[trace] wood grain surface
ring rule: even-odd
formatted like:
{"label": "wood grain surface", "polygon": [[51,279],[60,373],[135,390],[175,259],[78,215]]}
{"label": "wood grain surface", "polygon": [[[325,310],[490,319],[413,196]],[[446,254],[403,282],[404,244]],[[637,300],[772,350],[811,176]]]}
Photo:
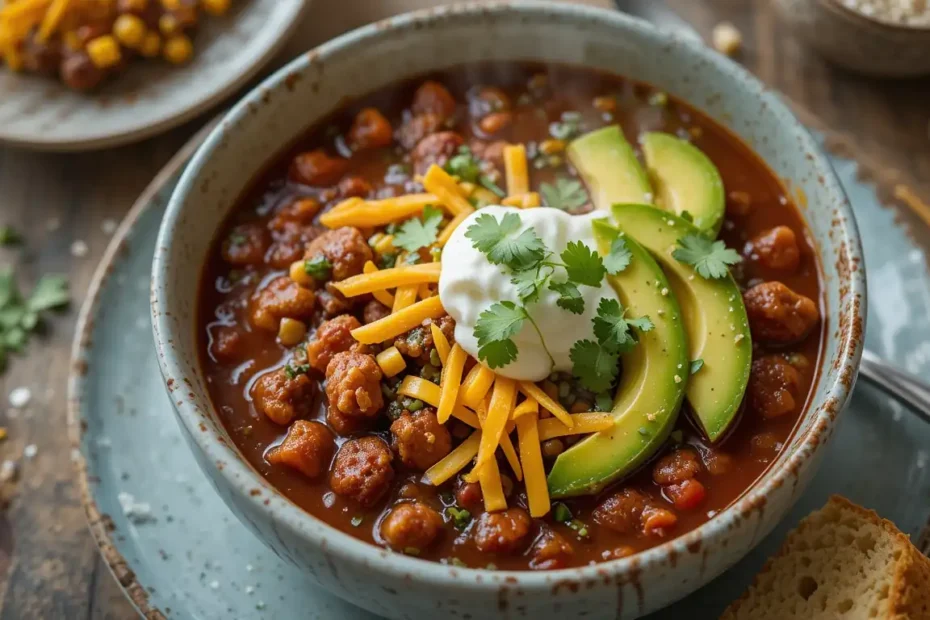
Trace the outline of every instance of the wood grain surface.
{"label": "wood grain surface", "polygon": [[[75,299],[71,311],[52,320],[46,337],[33,339],[28,355],[14,359],[9,370],[0,377],[0,424],[9,428],[9,438],[0,445],[0,458],[21,461],[21,473],[7,509],[0,513],[0,620],[41,619],[132,618],[134,613],[102,561],[88,532],[75,487],[65,427],[65,394],[69,353],[75,317],[95,265],[108,242],[104,221],[120,219],[159,168],[210,115],[138,145],[90,154],[52,155],[0,148],[0,224],[9,224],[26,234],[26,245],[20,250],[0,250],[0,265],[15,265],[21,283],[27,291],[40,274],[51,271],[68,274]],[[768,0],[671,0],[671,4],[706,37],[718,21],[730,20],[743,32],[745,43],[741,61],[760,78],[815,115],[858,153],[881,165],[888,180],[904,182],[927,201],[930,194],[930,81],[874,81],[832,68],[801,45],[776,19]],[[315,0],[305,23],[276,64],[346,30],[384,16],[436,2],[420,0]],[[27,408],[13,416],[6,406],[6,396],[17,386],[29,386],[34,397]],[[83,257],[72,256],[71,247],[74,241],[85,241],[90,251]],[[23,447],[34,443],[39,451],[33,459],[22,459]],[[589,0],[608,7],[610,0]]]}

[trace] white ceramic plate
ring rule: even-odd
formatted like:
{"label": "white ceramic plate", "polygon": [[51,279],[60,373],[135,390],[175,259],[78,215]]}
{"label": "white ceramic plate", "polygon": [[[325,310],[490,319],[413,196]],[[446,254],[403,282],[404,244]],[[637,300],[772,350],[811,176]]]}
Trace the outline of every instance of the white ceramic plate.
{"label": "white ceramic plate", "polygon": [[178,125],[216,104],[251,78],[280,49],[299,22],[301,15],[310,0],[234,0],[232,10],[226,16],[205,18],[194,39],[195,55],[191,64],[176,68],[162,62],[142,61],[134,63],[126,73],[107,83],[103,89],[91,94],[75,93],[55,79],[27,74],[15,74],[0,65],[0,142],[42,150],[65,151],[89,150],[120,145],[144,139]]}

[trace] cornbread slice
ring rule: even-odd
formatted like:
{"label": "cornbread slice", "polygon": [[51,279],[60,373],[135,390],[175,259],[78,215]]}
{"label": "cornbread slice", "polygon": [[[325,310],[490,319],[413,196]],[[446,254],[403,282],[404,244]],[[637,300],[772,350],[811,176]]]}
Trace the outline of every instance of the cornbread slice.
{"label": "cornbread slice", "polygon": [[840,496],[833,496],[824,508],[807,516],[788,537],[777,554],[769,560],[747,592],[724,612],[720,620],[866,619],[930,620],[930,559],[922,555],[892,523]]}

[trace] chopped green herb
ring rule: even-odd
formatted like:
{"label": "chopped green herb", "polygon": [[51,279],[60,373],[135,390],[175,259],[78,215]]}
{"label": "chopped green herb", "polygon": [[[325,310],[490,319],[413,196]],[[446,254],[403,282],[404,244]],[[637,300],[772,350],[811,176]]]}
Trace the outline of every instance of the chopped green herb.
{"label": "chopped green herb", "polygon": [[423,401],[417,399],[413,399],[407,406],[407,410],[411,412],[411,413],[416,412],[422,409],[424,405]]}
{"label": "chopped green herb", "polygon": [[690,365],[690,374],[693,375],[699,371],[704,365],[704,360],[699,358],[692,361]]}
{"label": "chopped green herb", "polygon": [[631,261],[632,255],[627,246],[625,239],[619,235],[611,244],[608,255],[603,259],[603,263],[606,270],[610,275],[616,275],[626,269],[629,265]]}
{"label": "chopped green herb", "polygon": [[283,369],[285,374],[288,379],[294,379],[299,375],[308,373],[311,367],[307,364],[299,365],[292,366],[289,362]]}
{"label": "chopped green herb", "polygon": [[330,278],[332,270],[332,265],[324,255],[320,254],[310,259],[304,261],[303,267],[305,273],[318,281],[324,281]]}
{"label": "chopped green herb", "polygon": [[520,232],[521,224],[520,216],[515,213],[506,213],[499,222],[494,216],[487,214],[479,215],[468,229],[465,236],[472,241],[474,247],[487,255],[489,261],[493,264],[505,265],[515,270],[523,269],[543,259],[545,248],[532,227]]}
{"label": "chopped green herb", "polygon": [[566,524],[571,529],[577,534],[579,538],[586,538],[589,536],[589,532],[585,523],[577,519],[573,519]]}
{"label": "chopped green herb", "polygon": [[588,201],[589,197],[582,183],[577,179],[557,178],[554,185],[547,183],[540,184],[540,193],[546,206],[559,209],[565,211],[569,211],[577,209],[585,205]]}
{"label": "chopped green herb", "polygon": [[642,332],[649,332],[654,326],[647,316],[636,319],[625,318],[626,311],[616,299],[602,298],[598,306],[597,315],[593,320],[594,332],[601,344],[606,348],[617,353],[625,353],[638,343],[638,336],[634,329],[635,328]]}
{"label": "chopped green herb", "polygon": [[397,255],[396,253],[385,253],[380,256],[380,266],[382,269],[386,269],[394,267],[396,265]]}
{"label": "chopped green herb", "polygon": [[734,250],[726,247],[723,241],[714,241],[698,234],[689,234],[677,241],[679,247],[674,250],[672,256],[681,263],[692,265],[700,276],[706,279],[717,279],[726,277],[728,273],[728,266],[736,264],[742,260],[739,254]]}
{"label": "chopped green herb", "polygon": [[466,530],[472,519],[470,511],[452,506],[448,506],[447,512],[451,518],[455,528],[461,531]]}
{"label": "chopped green herb", "polygon": [[441,359],[437,350],[438,349],[432,348],[429,355],[430,364],[437,367],[441,366]]}
{"label": "chopped green herb", "polygon": [[60,275],[46,275],[41,277],[30,296],[24,299],[16,283],[12,270],[8,268],[0,268],[0,370],[4,369],[8,352],[23,352],[28,342],[30,334],[36,330],[40,321],[40,313],[47,310],[64,308],[70,300],[67,288],[67,278]]}
{"label": "chopped green herb", "polygon": [[412,253],[435,243],[443,217],[443,211],[431,205],[427,205],[423,211],[422,218],[412,218],[404,222],[399,228],[394,236],[393,245]]}
{"label": "chopped green herb", "polygon": [[356,515],[351,518],[350,522],[353,527],[357,527],[361,525],[364,519],[364,517],[360,515]]}
{"label": "chopped green herb", "polygon": [[459,149],[457,154],[450,158],[444,168],[451,175],[457,176],[463,181],[472,183],[476,182],[481,174],[481,167],[479,161],[468,147],[463,145]]}
{"label": "chopped green herb", "polygon": [[576,111],[567,111],[561,114],[561,121],[551,123],[549,129],[550,135],[554,138],[566,141],[571,139],[581,133],[581,114]]}
{"label": "chopped green herb", "polygon": [[571,511],[567,505],[561,502],[556,502],[552,508],[553,519],[557,522],[562,523],[567,523],[571,521],[573,517]]}
{"label": "chopped green herb", "polygon": [[619,354],[614,350],[608,349],[596,342],[589,340],[582,340],[575,342],[570,352],[570,356],[573,366],[573,373],[585,388],[595,393],[605,391],[612,386],[618,375],[618,366]]}
{"label": "chopped green herb", "polygon": [[7,225],[0,226],[0,246],[11,246],[20,244],[22,241],[22,236],[15,229]]}

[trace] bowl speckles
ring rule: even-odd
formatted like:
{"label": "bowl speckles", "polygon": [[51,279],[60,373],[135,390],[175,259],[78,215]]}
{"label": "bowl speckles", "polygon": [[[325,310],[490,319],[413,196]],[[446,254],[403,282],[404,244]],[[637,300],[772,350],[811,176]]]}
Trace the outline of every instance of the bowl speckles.
{"label": "bowl speckles", "polygon": [[[386,20],[340,37],[291,63],[252,92],[230,112],[194,157],[172,198],[160,232],[153,268],[153,316],[159,361],[165,380],[174,384],[172,400],[194,455],[230,508],[269,546],[331,591],[359,605],[394,618],[422,617],[440,610],[446,615],[551,618],[602,617],[608,608],[618,617],[635,617],[684,596],[731,566],[776,524],[811,477],[852,386],[861,348],[866,290],[857,230],[843,192],[812,138],[774,95],[734,64],[689,41],[658,32],[644,22],[601,10],[545,3],[443,7]],[[820,248],[827,298],[826,319],[838,328],[829,335],[819,386],[798,432],[767,474],[740,500],[699,529],[631,558],[589,567],[541,573],[458,569],[383,551],[334,530],[294,506],[254,472],[238,454],[212,410],[198,365],[195,317],[200,272],[214,232],[252,175],[297,135],[347,97],[354,97],[398,79],[464,62],[521,58],[582,64],[647,81],[699,106],[743,137],[792,188],[800,189],[807,198],[803,212]]]}

